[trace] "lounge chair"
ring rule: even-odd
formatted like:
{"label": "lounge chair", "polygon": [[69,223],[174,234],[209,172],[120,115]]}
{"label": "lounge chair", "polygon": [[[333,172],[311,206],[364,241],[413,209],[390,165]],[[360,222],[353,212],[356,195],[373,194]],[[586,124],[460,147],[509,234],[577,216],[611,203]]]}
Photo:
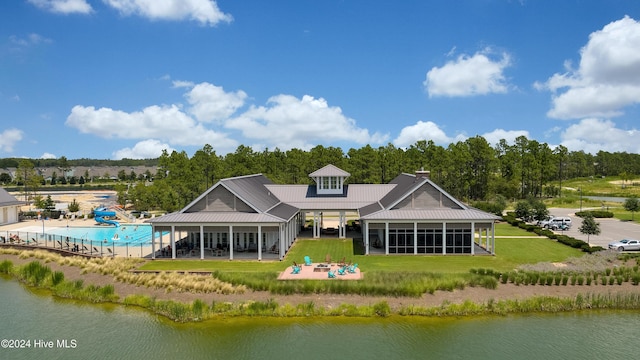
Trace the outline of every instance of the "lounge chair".
{"label": "lounge chair", "polygon": [[343,257],[337,264],[342,267],[346,266],[345,257]]}
{"label": "lounge chair", "polygon": [[112,248],[107,248],[108,252],[110,256],[115,257],[116,254],[110,249]]}
{"label": "lounge chair", "polygon": [[331,264],[331,258],[330,254],[327,254],[325,258],[325,263],[327,264]]}
{"label": "lounge chair", "polygon": [[36,246],[38,246],[38,242],[35,238],[31,238],[31,242]]}
{"label": "lounge chair", "polygon": [[347,267],[345,266],[338,269],[338,275],[345,275],[347,270]]}
{"label": "lounge chair", "polygon": [[304,259],[305,262],[305,266],[311,266],[312,264],[312,262],[309,256],[305,256]]}
{"label": "lounge chair", "polygon": [[349,267],[348,268],[348,272],[351,273],[356,273],[356,268],[357,270],[358,265],[356,262],[355,264]]}
{"label": "lounge chair", "polygon": [[329,270],[328,273],[328,278],[335,278],[336,276],[335,271]]}
{"label": "lounge chair", "polygon": [[276,244],[274,244],[268,251],[269,253],[278,254],[279,252]]}
{"label": "lounge chair", "polygon": [[95,247],[93,247],[94,252],[99,255],[102,256],[102,253]]}
{"label": "lounge chair", "polygon": [[2,236],[0,236],[0,241],[1,239],[2,243],[6,243],[6,237]]}
{"label": "lounge chair", "polygon": [[294,262],[292,266],[292,270],[291,274],[299,274],[301,270],[301,267]]}

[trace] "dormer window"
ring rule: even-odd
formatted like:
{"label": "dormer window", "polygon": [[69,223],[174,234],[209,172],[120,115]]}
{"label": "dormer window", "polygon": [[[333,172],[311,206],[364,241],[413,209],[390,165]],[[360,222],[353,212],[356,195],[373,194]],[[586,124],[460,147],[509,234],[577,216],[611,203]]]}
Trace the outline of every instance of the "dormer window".
{"label": "dormer window", "polygon": [[345,180],[350,174],[332,165],[328,165],[309,175],[316,182],[318,194],[323,195],[342,194],[344,186]]}

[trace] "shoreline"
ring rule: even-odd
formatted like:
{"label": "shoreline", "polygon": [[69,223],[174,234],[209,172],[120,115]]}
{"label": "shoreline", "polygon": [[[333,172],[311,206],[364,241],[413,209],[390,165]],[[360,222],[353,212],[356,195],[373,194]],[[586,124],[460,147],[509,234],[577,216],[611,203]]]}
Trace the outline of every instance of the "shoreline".
{"label": "shoreline", "polygon": [[[252,316],[309,316],[303,309],[312,312],[311,316],[348,316],[363,317],[400,315],[407,316],[447,316],[504,315],[509,313],[573,311],[589,309],[640,309],[640,286],[626,282],[619,285],[603,285],[599,283],[590,285],[520,285],[499,283],[497,289],[490,289],[468,286],[461,290],[437,291],[432,294],[423,294],[420,298],[406,297],[369,296],[334,294],[310,294],[276,295],[266,291],[249,291],[229,294],[173,291],[163,288],[156,288],[136,285],[116,280],[112,274],[98,273],[84,270],[77,266],[64,265],[56,262],[46,262],[36,258],[10,254],[0,253],[0,262],[8,260],[16,267],[35,261],[42,263],[54,272],[62,272],[66,281],[82,280],[85,286],[112,286],[117,300],[108,302],[125,306],[136,305],[175,321],[192,322],[204,320],[200,318],[176,319],[173,315],[159,310],[160,306],[166,307],[167,303],[184,307],[189,312],[196,303],[207,308],[226,303],[226,311],[219,310],[208,317],[247,316],[241,310],[253,305],[264,307],[260,313]],[[16,275],[8,274],[14,279],[24,284]],[[53,289],[48,289],[55,296]]]}

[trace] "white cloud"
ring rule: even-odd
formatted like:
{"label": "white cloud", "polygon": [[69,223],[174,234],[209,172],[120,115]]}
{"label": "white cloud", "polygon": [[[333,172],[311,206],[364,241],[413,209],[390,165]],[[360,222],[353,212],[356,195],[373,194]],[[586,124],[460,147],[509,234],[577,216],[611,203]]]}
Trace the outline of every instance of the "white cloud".
{"label": "white cloud", "polygon": [[117,160],[125,158],[132,159],[144,159],[157,158],[161,155],[163,150],[167,150],[168,154],[175,150],[168,144],[152,139],[141,141],[135,144],[133,148],[124,148],[114,152],[112,158]]}
{"label": "white cloud", "polygon": [[529,132],[525,130],[510,130],[496,129],[491,132],[480,135],[486,139],[488,143],[494,146],[498,144],[500,140],[504,139],[510,144],[514,144],[517,137],[523,136],[529,139],[531,139]]}
{"label": "white cloud", "polygon": [[12,34],[9,38],[10,42],[17,47],[24,48],[30,47],[35,45],[51,43],[52,40],[35,33],[31,33],[24,37],[19,37]]}
{"label": "white cloud", "polygon": [[[203,122],[220,121],[228,118],[235,113],[237,109],[243,106],[247,95],[244,91],[240,91],[227,93],[222,88],[206,82],[194,86],[185,96],[191,106],[189,112],[195,116],[199,121]],[[173,85],[176,86],[176,81]],[[186,86],[182,84],[179,86]]]}
{"label": "white cloud", "polygon": [[431,140],[435,143],[442,146],[446,146],[454,140],[454,139],[446,135],[446,134],[436,123],[429,121],[425,122],[419,121],[414,125],[404,127],[397,138],[392,142],[399,147],[408,147],[420,140]]}
{"label": "white cloud", "polygon": [[486,49],[482,52],[478,52],[472,56],[464,55],[460,55],[456,60],[447,62],[443,67],[433,67],[426,75],[426,79],[423,84],[428,92],[429,97],[442,96],[456,97],[461,96],[467,96],[484,95],[492,93],[506,93],[508,89],[508,85],[504,75],[504,70],[511,65],[511,60],[509,54],[503,52],[500,58],[493,60],[488,56],[492,54],[490,49]]}
{"label": "white cloud", "polygon": [[300,99],[290,95],[281,94],[270,98],[267,106],[252,107],[237,117],[229,120],[226,124],[228,128],[240,130],[246,138],[265,142],[269,145],[285,150],[293,148],[308,149],[320,143],[329,143],[337,141],[346,141],[359,144],[377,144],[385,142],[388,136],[376,133],[372,135],[365,129],[357,127],[355,120],[345,116],[340,108],[329,106],[325,99],[305,95]]}
{"label": "white cloud", "polygon": [[22,140],[23,136],[23,131],[13,128],[2,131],[4,132],[0,133],[0,151],[11,153],[14,147],[18,142]]}
{"label": "white cloud", "polygon": [[76,13],[85,14],[89,14],[93,12],[92,6],[85,1],[87,0],[26,0],[30,3],[41,9],[55,13],[67,14]]}
{"label": "white cloud", "polygon": [[108,108],[101,108],[97,109],[92,106],[85,107],[77,104],[72,110],[66,121],[66,125],[77,129],[81,132],[109,139],[113,138],[124,139],[159,139],[173,145],[190,146],[202,146],[207,143],[220,150],[230,150],[238,145],[235,140],[229,139],[226,135],[204,127],[182,111],[177,105],[165,106],[150,106],[140,111],[129,113]]}
{"label": "white cloud", "polygon": [[552,100],[553,104],[547,115],[552,118],[567,119],[573,119],[591,117],[613,117],[622,115],[625,107],[640,103],[640,34],[640,23],[625,15],[624,18],[606,25],[603,29],[590,34],[588,43],[581,49],[581,59],[578,69],[572,69],[565,64],[566,72],[562,74],[555,74],[543,84],[539,83],[533,85],[538,89],[548,89],[554,93]]}
{"label": "white cloud", "polygon": [[561,135],[561,144],[573,151],[578,151],[582,150],[588,153],[596,154],[599,151],[640,153],[640,143],[638,140],[640,137],[640,130],[636,129],[623,129],[617,128],[615,123],[609,120],[603,120],[591,118],[581,120],[578,124],[570,125]]}
{"label": "white cloud", "polygon": [[134,14],[154,20],[182,20],[186,19],[196,21],[203,25],[213,26],[221,22],[228,22],[232,21],[232,16],[221,11],[218,7],[216,1],[210,0],[102,0],[108,5],[117,10],[122,14],[127,16]]}
{"label": "white cloud", "polygon": [[57,159],[57,156],[54,154],[50,154],[52,153],[45,152],[39,157],[42,159]]}
{"label": "white cloud", "polygon": [[[435,144],[446,147],[450,144],[460,141],[464,141],[469,138],[464,134],[458,134],[454,136],[449,136],[442,130],[438,124],[430,121],[425,122],[419,121],[414,125],[408,126],[402,129],[399,136],[393,142],[395,146],[406,148],[421,140],[432,140]],[[481,135],[486,141],[494,147],[501,139],[505,139],[508,143],[513,143],[517,137],[522,136],[529,137],[528,131],[522,130],[510,130],[496,129],[492,131]]]}

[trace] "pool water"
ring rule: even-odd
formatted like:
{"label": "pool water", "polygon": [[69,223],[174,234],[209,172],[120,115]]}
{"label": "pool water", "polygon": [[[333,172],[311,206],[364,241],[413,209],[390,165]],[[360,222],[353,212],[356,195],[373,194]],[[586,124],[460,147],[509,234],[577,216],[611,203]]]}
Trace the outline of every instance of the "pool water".
{"label": "pool water", "polygon": [[50,234],[78,239],[97,241],[102,242],[105,244],[118,246],[133,245],[138,245],[144,243],[149,243],[152,239],[152,229],[151,225],[130,224],[122,224],[119,227],[109,226],[75,227],[59,228],[52,228],[45,231]]}

